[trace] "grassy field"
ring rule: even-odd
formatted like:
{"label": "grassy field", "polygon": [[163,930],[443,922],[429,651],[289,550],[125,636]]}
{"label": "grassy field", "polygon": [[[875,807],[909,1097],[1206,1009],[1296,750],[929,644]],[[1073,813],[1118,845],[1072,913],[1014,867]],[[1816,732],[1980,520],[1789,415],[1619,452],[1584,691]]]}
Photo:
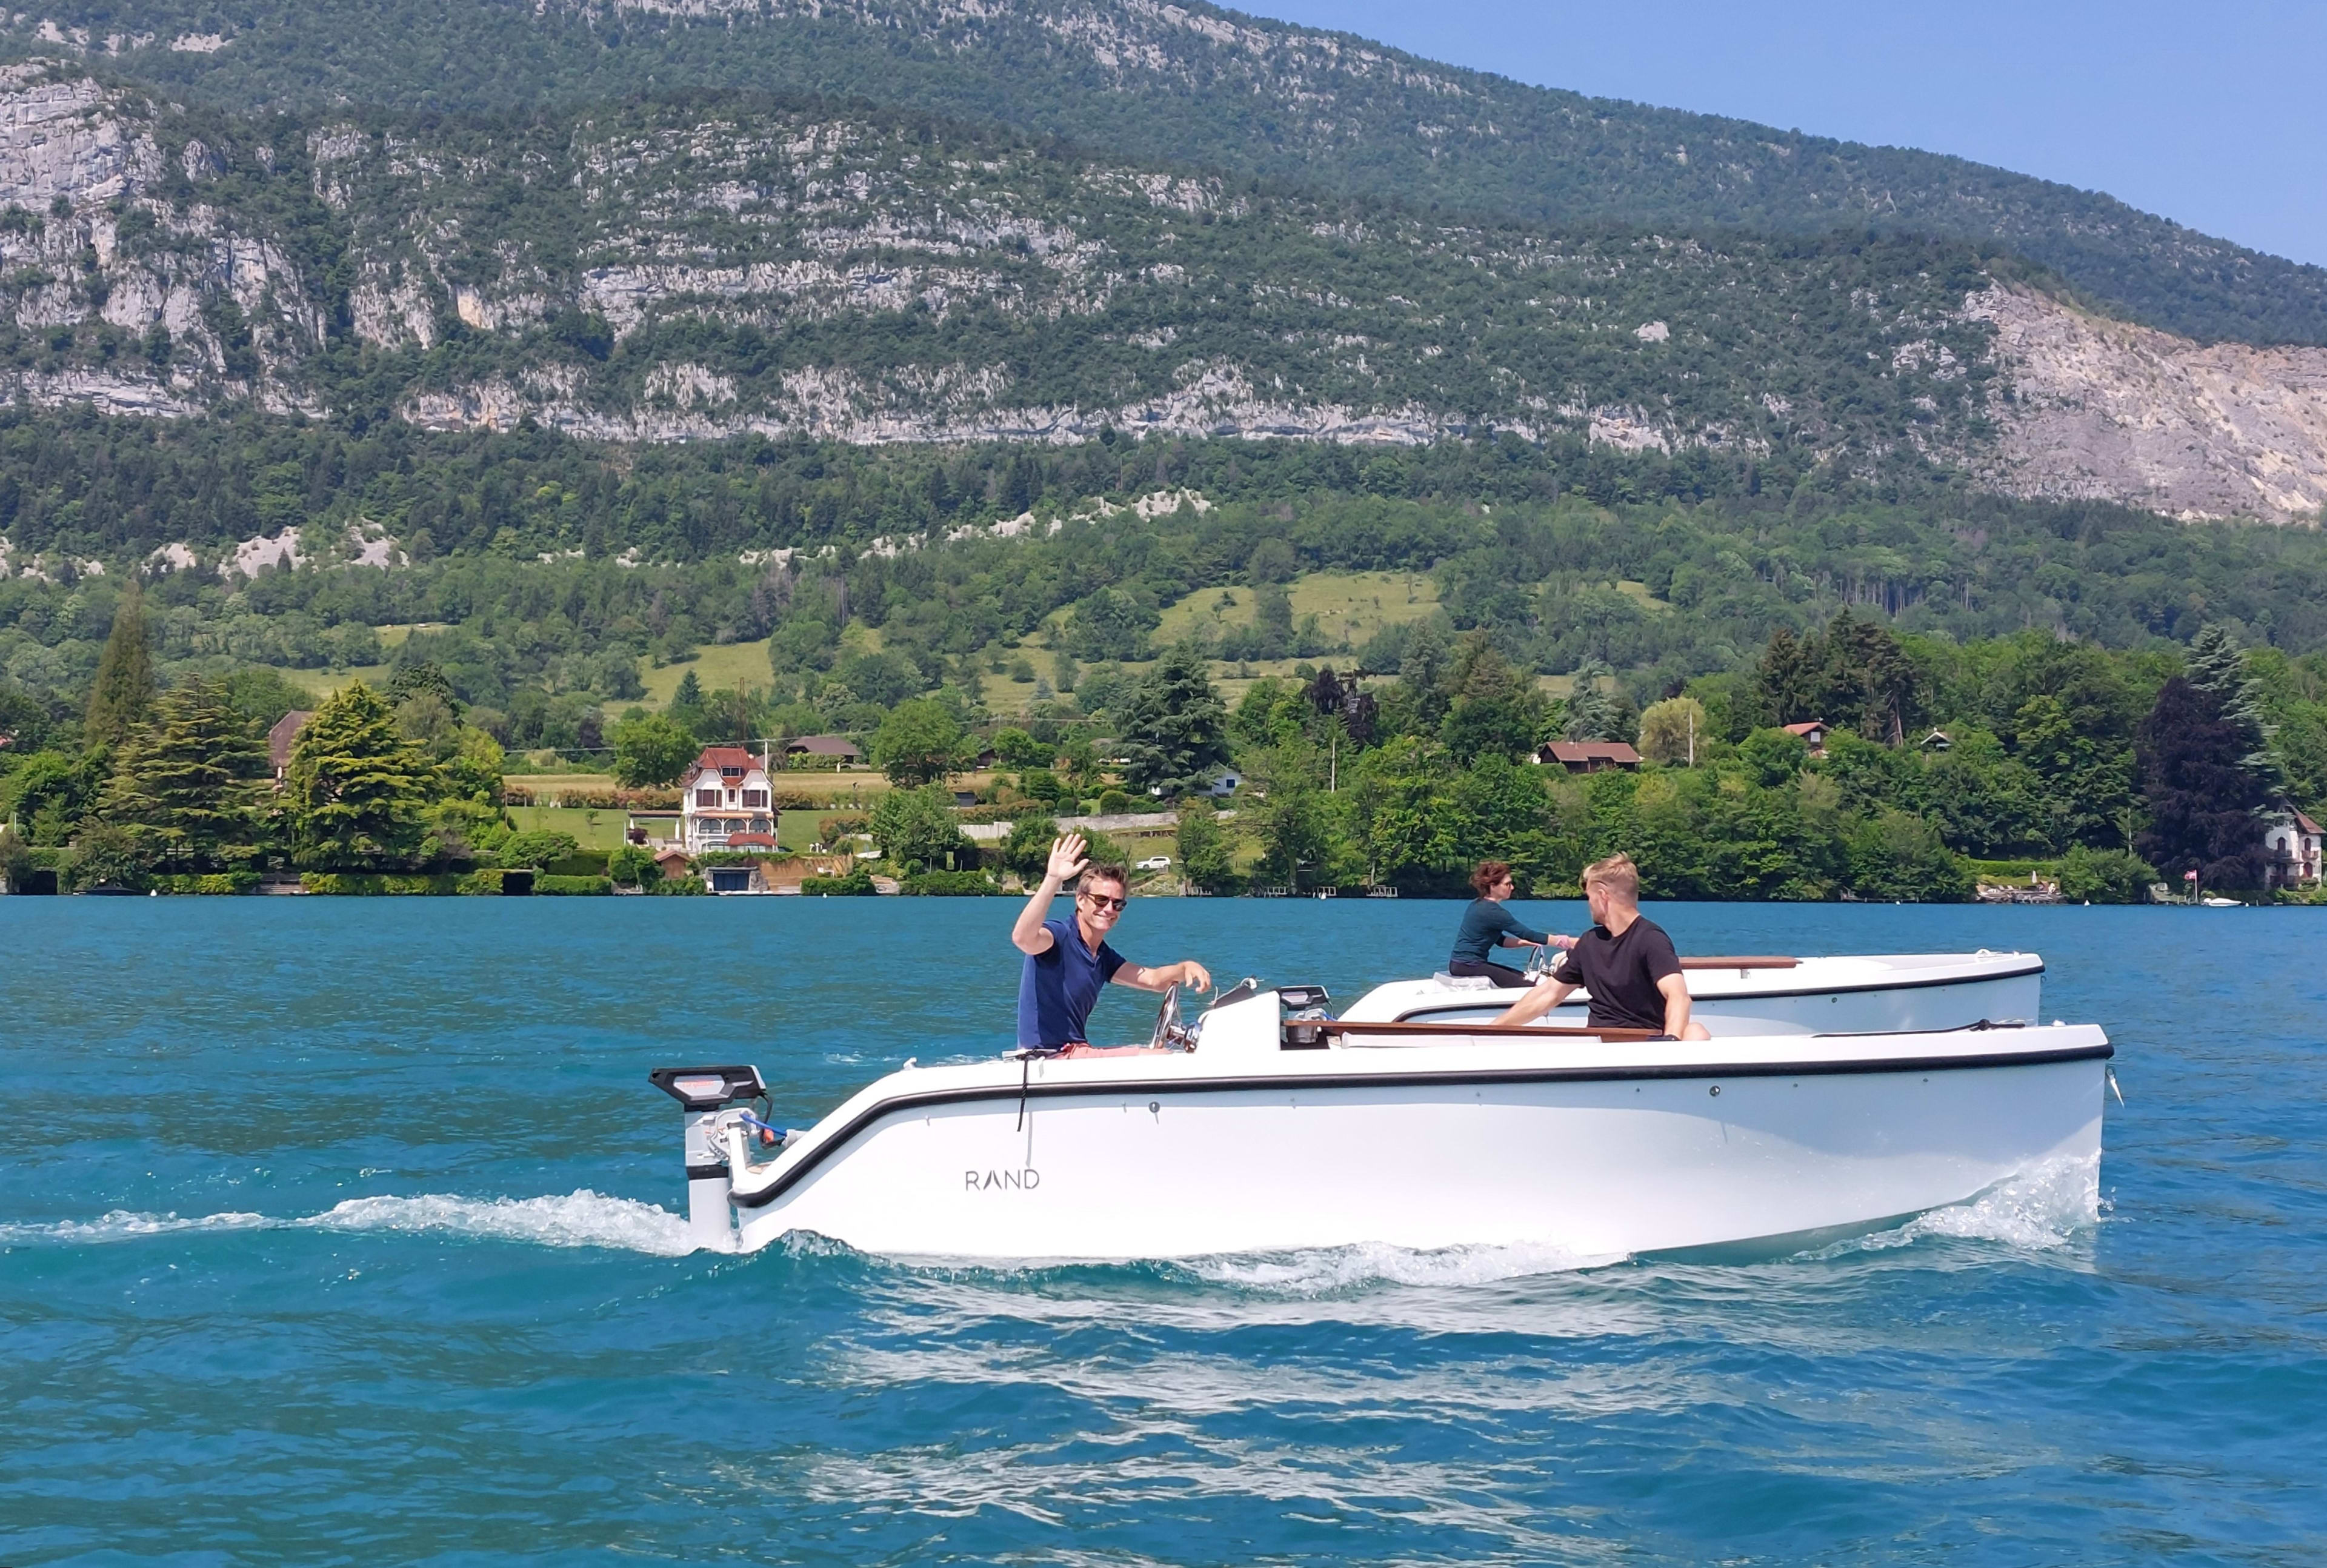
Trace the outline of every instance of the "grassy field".
{"label": "grassy field", "polygon": [[285,679],[309,692],[319,701],[360,680],[376,690],[385,690],[388,677],[388,666],[383,664],[337,670],[306,669],[274,666]]}
{"label": "grassy field", "polygon": [[[1319,573],[1303,576],[1288,586],[1294,620],[1314,615],[1326,637],[1359,647],[1384,627],[1425,617],[1438,609],[1437,584],[1427,575],[1388,572]],[[1217,630],[1232,626],[1250,626],[1255,615],[1255,590],[1242,586],[1198,590],[1164,610],[1155,637],[1158,643],[1170,643],[1197,629]]]}
{"label": "grassy field", "polygon": [[619,810],[537,807],[508,808],[509,817],[519,831],[554,830],[572,835],[583,849],[609,852],[621,845],[627,814]]}
{"label": "grassy field", "polygon": [[656,709],[667,708],[687,672],[693,670],[704,691],[768,686],[771,681],[767,639],[743,643],[703,645],[694,659],[641,669],[641,678],[648,694],[644,705]]}

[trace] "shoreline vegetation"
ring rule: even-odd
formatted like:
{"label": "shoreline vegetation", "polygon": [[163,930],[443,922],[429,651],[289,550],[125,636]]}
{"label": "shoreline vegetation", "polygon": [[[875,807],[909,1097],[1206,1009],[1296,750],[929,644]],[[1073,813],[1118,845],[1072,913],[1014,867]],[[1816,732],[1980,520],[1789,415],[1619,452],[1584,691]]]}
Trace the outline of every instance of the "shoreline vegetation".
{"label": "shoreline vegetation", "polygon": [[[1959,643],[1846,610],[1803,634],[1778,627],[1751,662],[1645,694],[1587,655],[1555,693],[1491,627],[1457,631],[1439,611],[1386,621],[1358,658],[1244,679],[1232,703],[1215,682],[1220,645],[1192,630],[1140,660],[1075,661],[1106,602],[1054,624],[1050,699],[1006,717],[897,652],[835,643],[822,670],[805,631],[799,662],[822,705],[678,679],[659,712],[634,703],[579,752],[604,772],[515,772],[486,713],[409,637],[380,688],[358,678],[319,701],[265,667],[158,678],[146,598],[136,582],[120,597],[82,712],[0,687],[0,874],[12,891],[368,896],[759,892],[959,896],[1006,892],[1033,874],[1062,821],[1089,834],[1098,857],[1136,864],[1135,891],[1213,895],[1462,897],[1463,873],[1479,858],[1510,861],[1528,896],[1572,896],[1581,866],[1619,848],[1634,855],[1649,897],[1706,900],[2136,902],[2190,891],[2312,900],[2318,882],[2266,853],[2263,833],[2327,782],[2327,667],[2205,626],[2185,648],[2160,641],[2123,653],[2038,631]],[[707,743],[743,743],[778,760],[774,846],[683,854],[638,824],[675,822],[682,776]],[[839,720],[872,768],[783,768],[784,739]],[[1253,571],[1257,617],[1219,636],[1261,636],[1284,617],[1285,572]]]}

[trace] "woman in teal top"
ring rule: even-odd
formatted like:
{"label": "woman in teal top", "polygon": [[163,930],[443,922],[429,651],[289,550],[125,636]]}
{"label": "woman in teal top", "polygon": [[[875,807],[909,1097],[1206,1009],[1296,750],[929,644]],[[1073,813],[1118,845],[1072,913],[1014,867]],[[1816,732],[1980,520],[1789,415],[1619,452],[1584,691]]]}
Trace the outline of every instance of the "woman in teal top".
{"label": "woman in teal top", "polygon": [[1557,938],[1523,926],[1501,906],[1516,891],[1509,863],[1491,861],[1480,863],[1470,879],[1478,896],[1465,911],[1448,965],[1448,972],[1454,976],[1486,976],[1500,988],[1527,988],[1531,981],[1519,970],[1489,961],[1489,954],[1497,946],[1571,946],[1572,938]]}

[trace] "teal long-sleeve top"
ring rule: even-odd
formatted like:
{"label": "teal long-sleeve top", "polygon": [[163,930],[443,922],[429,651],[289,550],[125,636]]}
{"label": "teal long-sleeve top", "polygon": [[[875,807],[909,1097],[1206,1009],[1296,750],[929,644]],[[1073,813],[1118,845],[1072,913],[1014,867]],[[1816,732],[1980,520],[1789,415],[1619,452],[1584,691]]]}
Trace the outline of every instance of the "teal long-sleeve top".
{"label": "teal long-sleeve top", "polygon": [[1482,898],[1475,900],[1466,910],[1451,955],[1451,961],[1489,962],[1491,951],[1505,935],[1516,936],[1536,943],[1548,939],[1546,932],[1531,929],[1515,919],[1499,901]]}

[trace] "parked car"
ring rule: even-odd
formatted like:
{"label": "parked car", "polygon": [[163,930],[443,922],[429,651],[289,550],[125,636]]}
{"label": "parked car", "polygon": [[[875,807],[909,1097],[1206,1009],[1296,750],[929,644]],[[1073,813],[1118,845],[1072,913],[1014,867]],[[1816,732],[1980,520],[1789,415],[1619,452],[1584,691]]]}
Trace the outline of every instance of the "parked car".
{"label": "parked car", "polygon": [[1158,854],[1143,859],[1136,863],[1135,869],[1142,871],[1162,871],[1170,869],[1172,863],[1170,856]]}

